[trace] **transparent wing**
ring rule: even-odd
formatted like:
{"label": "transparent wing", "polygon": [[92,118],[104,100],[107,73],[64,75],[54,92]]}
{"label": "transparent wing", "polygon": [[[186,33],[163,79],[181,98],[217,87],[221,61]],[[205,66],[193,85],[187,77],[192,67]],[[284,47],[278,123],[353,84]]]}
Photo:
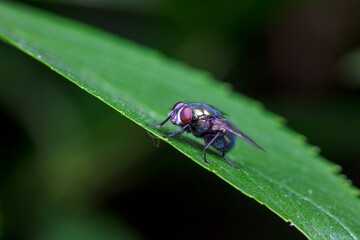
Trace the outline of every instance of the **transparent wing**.
{"label": "transparent wing", "polygon": [[215,124],[219,127],[219,130],[224,129],[234,134],[244,140],[250,144],[263,151],[266,152],[264,149],[257,144],[249,137],[242,132],[233,124],[226,119],[222,118],[218,119],[214,119]]}

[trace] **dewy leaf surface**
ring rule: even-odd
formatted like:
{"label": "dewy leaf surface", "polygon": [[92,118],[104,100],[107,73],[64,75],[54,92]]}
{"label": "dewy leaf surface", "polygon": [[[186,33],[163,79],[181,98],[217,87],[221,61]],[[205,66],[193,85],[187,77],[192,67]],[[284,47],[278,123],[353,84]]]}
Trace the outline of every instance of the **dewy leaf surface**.
{"label": "dewy leaf surface", "polygon": [[[317,155],[315,148],[306,144],[303,137],[282,126],[281,118],[264,110],[261,105],[231,90],[226,84],[216,81],[207,73],[190,68],[178,62],[166,58],[159,53],[93,28],[40,11],[12,3],[0,2],[0,34],[1,38],[49,67],[115,109],[134,122],[143,127],[143,123],[156,124],[165,119],[169,110],[176,102],[183,100],[208,103],[229,114],[229,119],[267,151],[265,153],[239,139],[237,147],[227,155],[232,162],[241,167],[240,171],[228,165],[215,151],[208,154],[209,167],[203,163],[202,140],[186,134],[166,140],[170,144],[200,165],[211,171],[248,196],[265,205],[283,219],[292,223],[310,239],[360,239],[360,202],[356,195],[358,191],[344,179],[335,173],[338,167]],[[169,123],[160,129],[145,128],[159,136],[165,135],[179,128]],[[169,161],[180,161],[183,159],[169,159]]]}

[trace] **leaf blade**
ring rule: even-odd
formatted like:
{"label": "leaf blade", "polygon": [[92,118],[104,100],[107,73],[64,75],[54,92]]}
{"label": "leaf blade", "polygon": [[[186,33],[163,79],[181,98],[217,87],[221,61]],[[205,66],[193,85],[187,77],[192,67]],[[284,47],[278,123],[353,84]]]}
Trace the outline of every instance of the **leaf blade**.
{"label": "leaf blade", "polygon": [[41,62],[118,111],[131,120],[159,136],[177,129],[166,125],[161,130],[145,127],[144,123],[152,124],[159,123],[165,118],[169,108],[180,99],[211,104],[226,112],[231,113],[231,121],[258,143],[266,149],[266,154],[239,140],[239,146],[228,154],[229,158],[242,168],[241,172],[232,168],[218,156],[214,154],[208,154],[210,167],[204,164],[202,158],[201,140],[190,136],[165,140],[181,152],[205,168],[211,171],[243,193],[263,204],[284,219],[291,222],[308,237],[314,239],[345,238],[360,239],[360,204],[355,195],[356,189],[350,187],[345,180],[334,174],[337,167],[317,155],[313,148],[306,144],[301,136],[283,127],[279,117],[267,112],[257,103],[243,96],[232,92],[228,86],[215,81],[207,73],[190,68],[180,63],[167,59],[157,52],[84,25],[49,14],[19,5],[0,2],[0,36],[15,46]]}

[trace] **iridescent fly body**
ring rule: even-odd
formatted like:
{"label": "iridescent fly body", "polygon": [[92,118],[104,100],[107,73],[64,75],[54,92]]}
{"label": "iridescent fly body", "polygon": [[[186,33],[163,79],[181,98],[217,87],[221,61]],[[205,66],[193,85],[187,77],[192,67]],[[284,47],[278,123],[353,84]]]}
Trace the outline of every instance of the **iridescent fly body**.
{"label": "iridescent fly body", "polygon": [[225,154],[232,149],[233,149],[236,143],[236,135],[252,145],[263,151],[266,151],[258,145],[252,140],[238,129],[231,123],[227,119],[222,116],[221,112],[210,106],[202,103],[191,103],[179,102],[174,105],[172,111],[168,114],[168,118],[164,120],[161,124],[155,125],[151,125],[145,124],[146,126],[161,127],[169,120],[175,125],[182,127],[181,129],[163,138],[168,138],[185,131],[193,133],[194,136],[204,139],[206,145],[204,149],[204,161],[209,164],[206,159],[206,151],[209,146],[212,146],[222,152],[222,157],[232,166],[238,169],[240,169],[233,164],[226,158]]}

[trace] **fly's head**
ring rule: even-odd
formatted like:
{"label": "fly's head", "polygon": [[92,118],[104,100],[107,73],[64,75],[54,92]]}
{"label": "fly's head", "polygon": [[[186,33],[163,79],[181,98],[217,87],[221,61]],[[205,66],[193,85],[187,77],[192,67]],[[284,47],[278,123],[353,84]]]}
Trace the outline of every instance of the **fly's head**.
{"label": "fly's head", "polygon": [[184,125],[189,123],[192,119],[193,113],[190,107],[186,103],[182,102],[177,102],[174,106],[172,110],[168,115],[169,116],[171,116],[171,122],[175,125],[183,126]]}

